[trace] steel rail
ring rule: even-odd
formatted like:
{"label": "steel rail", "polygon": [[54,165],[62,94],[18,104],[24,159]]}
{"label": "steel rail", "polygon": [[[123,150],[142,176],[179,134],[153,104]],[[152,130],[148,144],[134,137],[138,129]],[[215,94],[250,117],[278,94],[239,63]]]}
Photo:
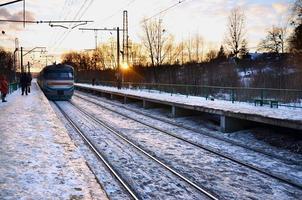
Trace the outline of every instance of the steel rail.
{"label": "steel rail", "polygon": [[83,139],[97,156],[98,158],[102,160],[102,161],[109,170],[120,183],[126,190],[131,197],[136,200],[140,200],[139,199],[138,195],[134,194],[136,193],[132,191],[128,185],[120,176],[114,169],[107,161],[104,156],[100,153],[91,141],[85,135],[80,129],[67,114],[57,103],[57,102],[54,101],[54,103],[63,115],[67,121],[71,124],[74,129]]}
{"label": "steel rail", "polygon": [[204,194],[211,199],[216,200],[218,200],[219,199],[212,194],[199,186],[193,182],[176,171],[158,159],[154,157],[146,151],[125,137],[112,127],[100,120],[95,117],[73,103],[71,102],[70,101],[71,105],[72,105],[82,113],[93,120],[94,121],[105,128],[109,131],[117,136],[132,146],[145,155],[159,164],[189,184],[199,191]]}
{"label": "steel rail", "polygon": [[205,147],[204,146],[186,139],[169,132],[162,129],[158,128],[139,120],[117,111],[106,107],[98,103],[91,101],[91,100],[80,97],[77,95],[78,97],[83,99],[110,111],[118,114],[122,116],[130,119],[139,123],[166,134],[183,141],[192,145],[195,146],[219,156],[220,156],[233,162],[244,166],[258,172],[266,175],[273,178],[297,188],[302,189],[302,185],[299,183],[285,178],[278,175],[272,174],[264,170],[257,167],[244,162],[237,159],[224,154],[211,148]]}
{"label": "steel rail", "polygon": [[[275,159],[278,159],[285,162],[289,164],[293,164],[300,165],[302,164],[302,162],[297,161],[292,159],[269,153],[255,148],[247,146],[238,142],[225,138],[217,136],[210,134],[205,131],[196,130],[196,129],[186,126],[175,123],[161,118],[138,111],[137,110],[125,107],[126,106],[119,105],[111,101],[105,100],[105,103],[120,107],[126,110],[142,115],[174,126],[205,135],[212,138],[229,143],[233,145],[241,147],[264,155]],[[77,94],[74,94],[74,96],[91,102],[92,100],[88,100]],[[92,95],[87,96],[95,100],[99,100],[97,98],[92,96]],[[118,112],[119,114],[118,110],[113,112]],[[93,104],[94,103],[96,102],[92,102]]]}

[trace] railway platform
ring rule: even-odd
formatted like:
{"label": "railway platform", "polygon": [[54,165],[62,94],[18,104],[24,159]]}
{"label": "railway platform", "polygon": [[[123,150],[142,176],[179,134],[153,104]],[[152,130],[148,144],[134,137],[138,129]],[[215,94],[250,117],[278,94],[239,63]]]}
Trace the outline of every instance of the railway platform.
{"label": "railway platform", "polygon": [[118,90],[116,87],[102,86],[93,86],[90,84],[75,83],[76,89],[100,95],[112,99],[116,99],[122,101],[123,103],[134,102],[141,102],[142,107],[146,109],[157,107],[168,107],[170,110],[170,116],[173,117],[191,115],[200,115],[204,114],[214,116],[219,119],[220,129],[224,132],[232,132],[244,129],[248,127],[260,125],[268,125],[277,127],[281,127],[293,129],[300,133],[302,129],[302,108],[284,108],[257,107],[252,104],[241,102],[237,102],[233,103],[229,101],[220,100],[216,99],[212,101],[203,97],[189,96],[178,94],[173,94],[156,91],[150,91],[146,89],[122,89]]}
{"label": "railway platform", "polygon": [[0,103],[0,199],[107,199],[106,195],[78,151],[76,147],[70,138],[64,126],[59,120],[45,97],[35,82],[33,82],[31,92],[28,96],[21,96],[20,89],[8,96],[8,103]]}

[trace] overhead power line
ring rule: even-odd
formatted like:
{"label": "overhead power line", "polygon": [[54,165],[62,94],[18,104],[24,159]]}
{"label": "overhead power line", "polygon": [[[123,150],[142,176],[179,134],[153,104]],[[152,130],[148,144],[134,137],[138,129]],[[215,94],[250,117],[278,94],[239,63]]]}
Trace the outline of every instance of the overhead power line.
{"label": "overhead power line", "polygon": [[128,7],[136,1],[137,0],[132,0],[130,1],[125,5],[121,7],[112,14],[100,20],[99,22],[104,22],[110,19],[118,14],[122,11],[125,10],[125,7]]}
{"label": "overhead power line", "polygon": [[[74,3],[73,5],[73,0],[65,0],[61,10],[60,15],[59,14],[58,20],[67,20],[70,14],[74,7],[73,8]],[[59,38],[61,34],[58,32],[52,32],[52,34],[51,38],[49,42],[49,46],[53,46],[50,44],[54,44],[54,40],[55,41]]]}
{"label": "overhead power line", "polygon": [[142,20],[142,22],[145,22],[157,16],[162,14],[175,7],[185,2],[186,1],[188,0],[179,0],[178,2],[166,8],[155,14],[150,17],[149,17],[146,19]]}
{"label": "overhead power line", "polygon": [[27,21],[19,20],[14,20],[0,19],[0,22],[5,22],[20,23],[24,23],[22,22],[35,24],[46,23],[50,24],[53,23],[75,23],[94,22],[91,20],[64,20],[60,21],[62,20],[42,20],[38,21],[26,20]]}
{"label": "overhead power line", "polygon": [[[79,30],[86,31],[117,31],[117,28],[79,28]],[[119,31],[123,31],[124,30],[119,28]]]}
{"label": "overhead power line", "polygon": [[16,0],[14,1],[9,2],[1,4],[0,3],[0,7],[12,4],[22,1],[24,0]]}
{"label": "overhead power line", "polygon": [[[82,10],[85,6],[88,1],[89,0],[85,0],[83,4],[81,6],[78,11],[73,18],[73,20],[77,19],[81,19],[83,15],[87,12],[88,9],[94,1],[95,0],[91,0],[88,5],[82,13],[80,17],[78,18],[78,17]],[[59,47],[67,37],[70,34],[71,30],[70,28],[69,30],[67,30],[60,36],[59,37],[55,42],[53,46],[53,49],[55,49]],[[69,28],[71,26],[70,24]],[[73,28],[75,28],[74,26]]]}

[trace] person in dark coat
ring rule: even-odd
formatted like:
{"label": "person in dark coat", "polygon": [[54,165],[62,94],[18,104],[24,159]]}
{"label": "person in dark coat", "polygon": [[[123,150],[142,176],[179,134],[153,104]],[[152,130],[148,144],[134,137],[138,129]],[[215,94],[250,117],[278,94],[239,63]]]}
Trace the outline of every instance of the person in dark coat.
{"label": "person in dark coat", "polygon": [[30,92],[30,85],[31,87],[32,76],[30,72],[28,72],[27,75],[27,90],[29,94]]}
{"label": "person in dark coat", "polygon": [[8,83],[5,76],[1,75],[0,76],[0,86],[1,96],[2,102],[7,102],[7,100],[5,100],[6,95],[8,94],[8,90],[9,88]]}
{"label": "person in dark coat", "polygon": [[22,92],[22,95],[24,95],[24,92],[27,96],[28,94],[28,89],[27,91],[28,87],[28,81],[27,74],[25,73],[21,73],[20,80],[20,84]]}

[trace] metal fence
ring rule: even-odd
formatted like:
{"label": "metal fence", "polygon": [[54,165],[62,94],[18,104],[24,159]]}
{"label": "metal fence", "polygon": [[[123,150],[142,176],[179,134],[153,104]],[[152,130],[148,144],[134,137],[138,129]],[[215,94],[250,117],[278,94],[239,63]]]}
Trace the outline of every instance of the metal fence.
{"label": "metal fence", "polygon": [[[142,83],[124,82],[121,87],[123,88],[153,91],[161,92],[170,93],[171,95],[180,94],[188,96],[195,96],[204,97],[209,100],[214,99],[225,100],[235,102],[241,102],[256,103],[258,100],[264,104],[269,104],[270,101],[276,101],[278,106],[282,106],[298,108],[302,108],[302,90],[294,89],[286,89],[264,88],[235,87],[206,86],[198,85],[169,84]],[[106,86],[110,86],[117,87],[117,82],[97,82],[98,85]],[[91,84],[91,81],[86,81],[84,80],[79,83],[86,83]]]}

